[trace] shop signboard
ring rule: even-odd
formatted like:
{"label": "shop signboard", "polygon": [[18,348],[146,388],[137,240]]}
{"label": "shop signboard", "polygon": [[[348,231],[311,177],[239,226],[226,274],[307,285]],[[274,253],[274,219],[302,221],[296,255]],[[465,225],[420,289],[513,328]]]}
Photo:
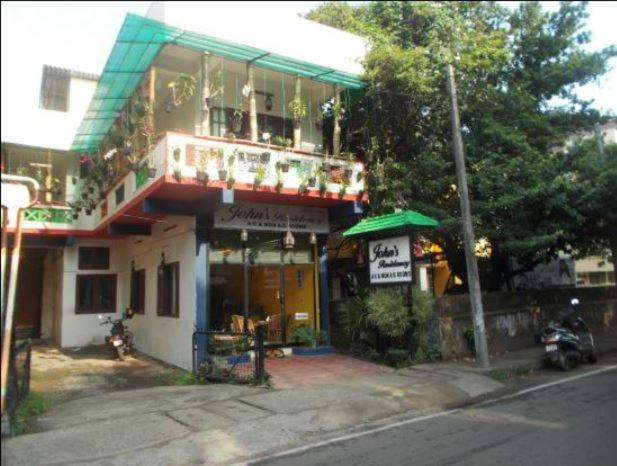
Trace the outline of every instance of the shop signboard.
{"label": "shop signboard", "polygon": [[221,229],[241,229],[265,231],[287,231],[288,225],[291,232],[320,233],[329,233],[328,210],[321,208],[251,203],[243,203],[238,202],[223,207],[216,211],[214,217],[214,227]]}
{"label": "shop signboard", "polygon": [[383,284],[408,283],[412,281],[412,269],[409,236],[399,236],[401,237],[388,238],[371,241],[369,243],[369,262],[370,284]]}

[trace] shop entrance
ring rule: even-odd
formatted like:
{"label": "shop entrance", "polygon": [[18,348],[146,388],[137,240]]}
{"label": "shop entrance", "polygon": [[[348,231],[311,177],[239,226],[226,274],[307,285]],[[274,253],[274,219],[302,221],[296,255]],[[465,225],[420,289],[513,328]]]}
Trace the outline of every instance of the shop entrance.
{"label": "shop entrance", "polygon": [[266,344],[273,345],[293,343],[293,330],[302,324],[317,328],[315,265],[313,248],[308,235],[296,234],[294,247],[289,249],[282,248],[279,234],[249,232],[247,240],[243,244],[238,231],[215,232],[212,238],[210,252],[210,330],[243,332],[244,318],[248,306],[247,330],[251,331],[257,321],[266,321]]}

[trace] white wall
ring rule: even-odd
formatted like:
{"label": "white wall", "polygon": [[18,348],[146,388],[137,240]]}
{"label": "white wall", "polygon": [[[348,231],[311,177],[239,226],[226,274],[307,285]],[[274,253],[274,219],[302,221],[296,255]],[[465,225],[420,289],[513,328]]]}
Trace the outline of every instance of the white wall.
{"label": "white wall", "polygon": [[[193,217],[178,217],[171,216],[163,218],[163,222],[153,225],[151,237],[132,237],[126,240],[123,258],[126,272],[122,285],[123,293],[122,297],[125,308],[130,304],[130,262],[135,261],[135,270],[146,269],[146,295],[144,315],[135,315],[128,325],[135,336],[135,343],[137,349],[154,357],[188,370],[192,367],[192,335],[194,330],[196,314],[195,259],[195,235],[194,230],[195,222]],[[157,292],[157,269],[161,262],[161,253],[165,253],[165,262],[180,262],[179,290],[179,318],[157,316],[156,308]],[[164,230],[174,227],[166,232]]]}
{"label": "white wall", "polygon": [[[62,281],[62,312],[61,335],[61,347],[81,346],[93,344],[104,344],[104,338],[110,330],[110,326],[101,326],[97,314],[75,314],[76,300],[76,278],[78,274],[117,274],[117,298],[116,313],[103,315],[104,320],[108,315],[113,319],[119,318],[123,310],[122,291],[125,282],[124,277],[124,240],[78,239],[73,246],[65,247],[64,251]],[[78,250],[79,246],[97,246],[110,248],[110,268],[106,270],[78,270]]]}

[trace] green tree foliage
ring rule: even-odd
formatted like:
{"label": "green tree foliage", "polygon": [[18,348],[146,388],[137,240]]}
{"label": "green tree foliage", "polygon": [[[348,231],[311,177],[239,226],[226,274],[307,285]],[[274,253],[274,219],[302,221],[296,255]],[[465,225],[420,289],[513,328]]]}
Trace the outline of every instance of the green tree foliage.
{"label": "green tree foliage", "polygon": [[[587,15],[587,3],[564,2],[556,12],[546,13],[538,3],[524,2],[513,12],[495,2],[423,2],[391,1],[363,3],[358,6],[329,1],[311,12],[307,17],[366,36],[372,44],[364,63],[367,88],[365,98],[351,109],[352,121],[348,124],[350,145],[368,159],[371,202],[375,213],[389,212],[396,207],[416,209],[440,220],[440,228],[426,235],[443,249],[457,277],[465,278],[459,207],[451,142],[450,111],[445,84],[445,65],[452,62],[455,67],[476,236],[489,239],[494,282],[486,284],[497,290],[512,274],[526,270],[567,246],[568,232],[581,216],[567,201],[567,180],[563,178],[559,157],[552,156],[555,148],[573,131],[590,127],[600,116],[574,95],[574,87],[592,81],[607,71],[609,59],[617,54],[614,47],[591,53],[582,48],[590,39],[583,26]],[[508,258],[515,258],[523,267],[515,272],[508,269]],[[562,105],[556,107],[553,98],[561,98]]]}

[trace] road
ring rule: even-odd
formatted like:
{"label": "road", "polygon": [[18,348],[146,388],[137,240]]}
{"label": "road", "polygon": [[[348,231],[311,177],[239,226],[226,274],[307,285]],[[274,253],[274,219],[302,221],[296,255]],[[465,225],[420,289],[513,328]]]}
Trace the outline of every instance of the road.
{"label": "road", "polygon": [[617,456],[617,369],[597,373],[602,367],[598,366],[591,369],[579,370],[569,373],[554,385],[483,405],[461,409],[432,417],[426,416],[404,424],[400,422],[391,427],[337,440],[325,442],[307,450],[254,463],[261,466],[354,465],[491,465],[501,464],[516,465],[615,465]]}

